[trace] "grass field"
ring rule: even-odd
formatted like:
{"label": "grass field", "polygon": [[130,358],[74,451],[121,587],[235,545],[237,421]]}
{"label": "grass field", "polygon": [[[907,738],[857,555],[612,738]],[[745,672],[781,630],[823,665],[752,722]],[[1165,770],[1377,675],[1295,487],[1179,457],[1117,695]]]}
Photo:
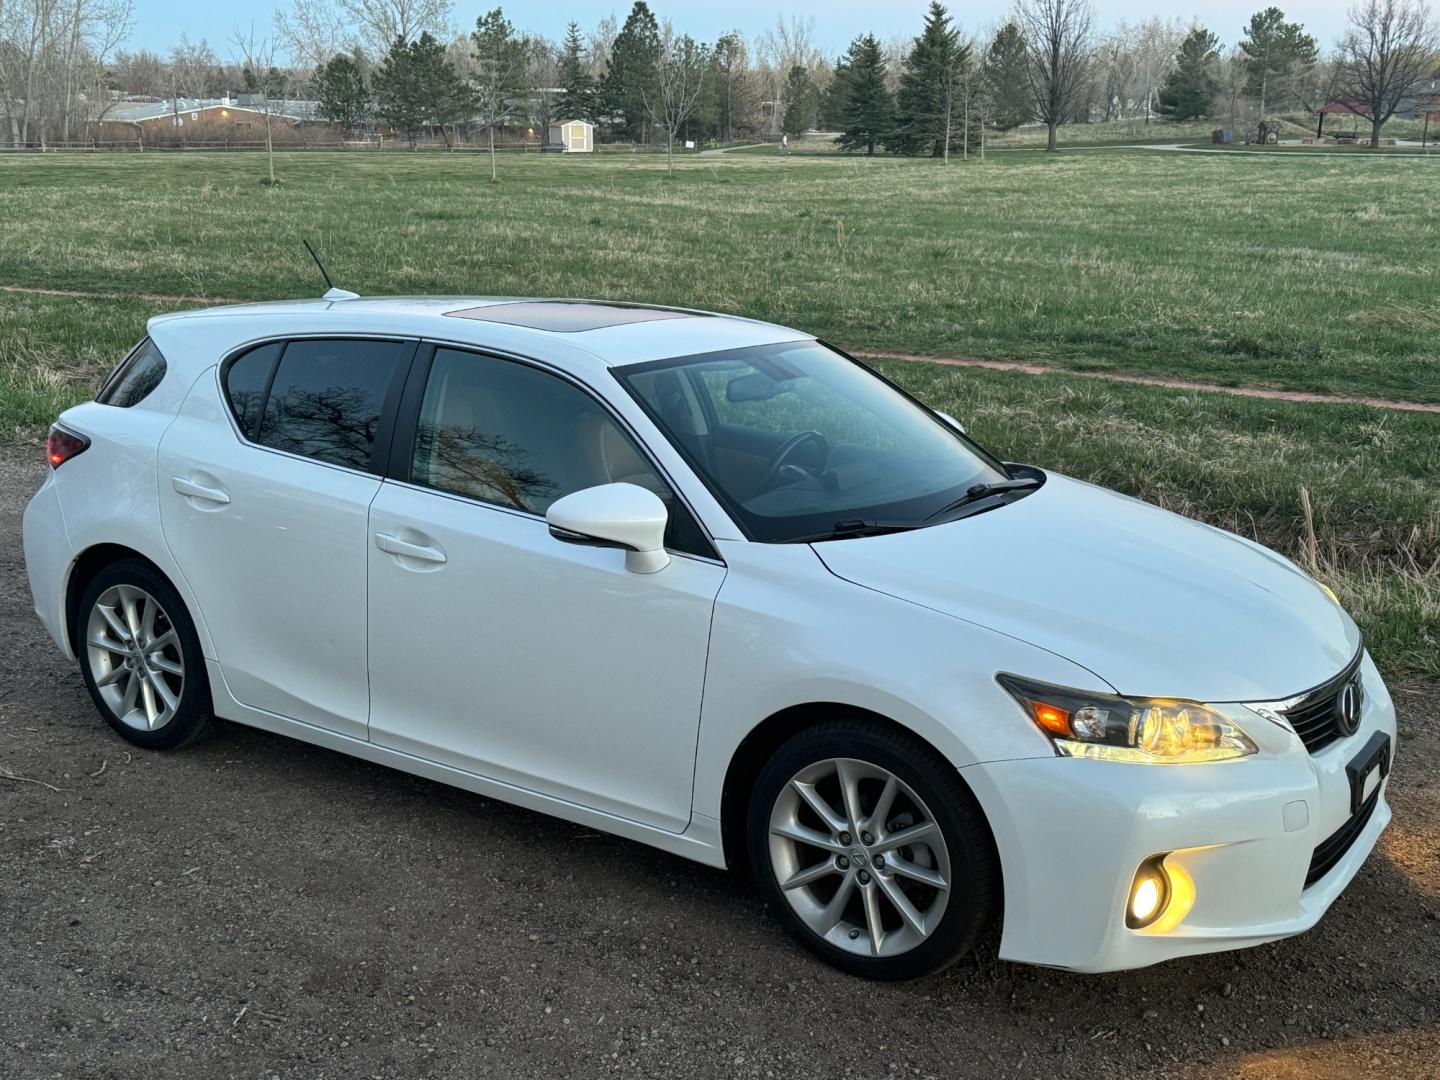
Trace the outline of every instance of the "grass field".
{"label": "grass field", "polygon": [[[485,184],[483,162],[466,155],[297,154],[280,159],[281,190],[262,189],[263,157],[244,154],[0,157],[0,284],[118,294],[117,299],[0,293],[0,440],[33,439],[63,406],[85,396],[153,314],[178,305],[140,293],[256,298],[316,295],[322,287],[299,238],[317,243],[338,283],[365,293],[483,293],[596,296],[707,307],[794,324],[848,347],[939,355],[968,354],[1234,383],[1440,401],[1440,271],[1433,256],[1439,221],[1423,197],[1439,176],[1430,161],[1324,161],[1172,154],[996,155],[986,164],[736,155],[686,160],[672,182],[655,156],[502,160],[502,184]],[[1310,561],[1301,488],[1313,502],[1314,568],[1346,598],[1389,672],[1440,674],[1440,419],[1353,406],[1308,405],[910,363],[879,365],[1005,456],[1057,468],[1236,530]]]}

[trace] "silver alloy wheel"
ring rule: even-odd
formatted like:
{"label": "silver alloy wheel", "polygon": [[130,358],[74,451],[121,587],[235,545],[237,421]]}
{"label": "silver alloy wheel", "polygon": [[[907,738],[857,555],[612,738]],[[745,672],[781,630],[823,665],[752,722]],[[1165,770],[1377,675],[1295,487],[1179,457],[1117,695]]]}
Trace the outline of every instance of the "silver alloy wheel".
{"label": "silver alloy wheel", "polygon": [[799,771],[782,789],[771,811],[769,853],[777,882],[793,910],[809,928],[832,945],[863,956],[896,956],[915,948],[930,936],[942,920],[952,887],[949,853],[937,822],[914,790],[886,769],[857,759],[833,758],[817,762]]}
{"label": "silver alloy wheel", "polygon": [[101,593],[90,613],[86,634],[89,669],[99,693],[116,717],[127,726],[143,731],[157,731],[173,719],[184,689],[185,670],[179,638],[174,626],[157,600],[138,586],[118,584]]}

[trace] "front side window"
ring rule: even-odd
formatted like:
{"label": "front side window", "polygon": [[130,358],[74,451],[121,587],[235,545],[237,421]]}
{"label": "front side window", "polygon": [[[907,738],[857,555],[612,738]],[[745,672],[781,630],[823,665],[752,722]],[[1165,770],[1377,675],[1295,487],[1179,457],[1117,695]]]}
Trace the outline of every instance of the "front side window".
{"label": "front side window", "polygon": [[[400,341],[334,340],[306,340],[286,342],[273,373],[254,440],[265,446],[356,469],[370,469],[376,438],[387,398],[409,345]],[[232,366],[227,383],[233,409],[236,405],[236,373]],[[238,373],[253,388],[253,374],[261,367],[258,361]]]}
{"label": "front side window", "polygon": [[813,340],[717,352],[620,368],[617,375],[751,537],[764,542],[783,542],[826,534],[847,521],[927,523],[975,486],[1007,481],[1006,467],[871,371]]}
{"label": "front side window", "polygon": [[410,474],[413,483],[540,516],[559,498],[584,488],[618,482],[635,484],[655,493],[666,503],[670,518],[667,546],[697,554],[711,554],[698,525],[629,435],[594,397],[568,381],[526,364],[440,347],[434,354],[417,424]]}
{"label": "front side window", "polygon": [[110,375],[95,398],[100,403],[127,408],[137,404],[151,393],[162,381],[167,369],[166,360],[156,345],[147,337]]}

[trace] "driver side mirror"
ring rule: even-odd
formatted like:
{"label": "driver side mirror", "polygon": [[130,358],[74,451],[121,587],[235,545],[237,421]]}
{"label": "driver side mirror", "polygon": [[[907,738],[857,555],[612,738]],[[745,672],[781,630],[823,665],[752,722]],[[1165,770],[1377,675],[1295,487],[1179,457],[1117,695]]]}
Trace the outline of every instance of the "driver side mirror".
{"label": "driver side mirror", "polygon": [[668,516],[665,505],[656,494],[634,484],[610,483],[576,491],[555,501],[545,513],[551,536],[563,542],[581,545],[623,549],[626,553],[626,569],[632,572],[646,574],[658,572],[668,566],[670,558],[663,545]]}
{"label": "driver side mirror", "polygon": [[951,415],[942,411],[936,410],[936,414],[946,422],[962,434],[967,434],[963,424]]}

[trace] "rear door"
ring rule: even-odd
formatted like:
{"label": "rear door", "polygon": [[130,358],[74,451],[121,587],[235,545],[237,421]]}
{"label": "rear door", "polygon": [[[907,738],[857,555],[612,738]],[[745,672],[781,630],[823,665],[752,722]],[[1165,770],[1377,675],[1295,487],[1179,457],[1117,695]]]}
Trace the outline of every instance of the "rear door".
{"label": "rear door", "polygon": [[415,348],[413,341],[328,338],[265,343],[229,360],[215,376],[198,379],[159,451],[160,505],[165,536],[172,553],[199,601],[227,687],[242,704],[364,739],[368,712],[366,619],[367,514],[381,483],[375,463],[387,457],[393,410]]}

